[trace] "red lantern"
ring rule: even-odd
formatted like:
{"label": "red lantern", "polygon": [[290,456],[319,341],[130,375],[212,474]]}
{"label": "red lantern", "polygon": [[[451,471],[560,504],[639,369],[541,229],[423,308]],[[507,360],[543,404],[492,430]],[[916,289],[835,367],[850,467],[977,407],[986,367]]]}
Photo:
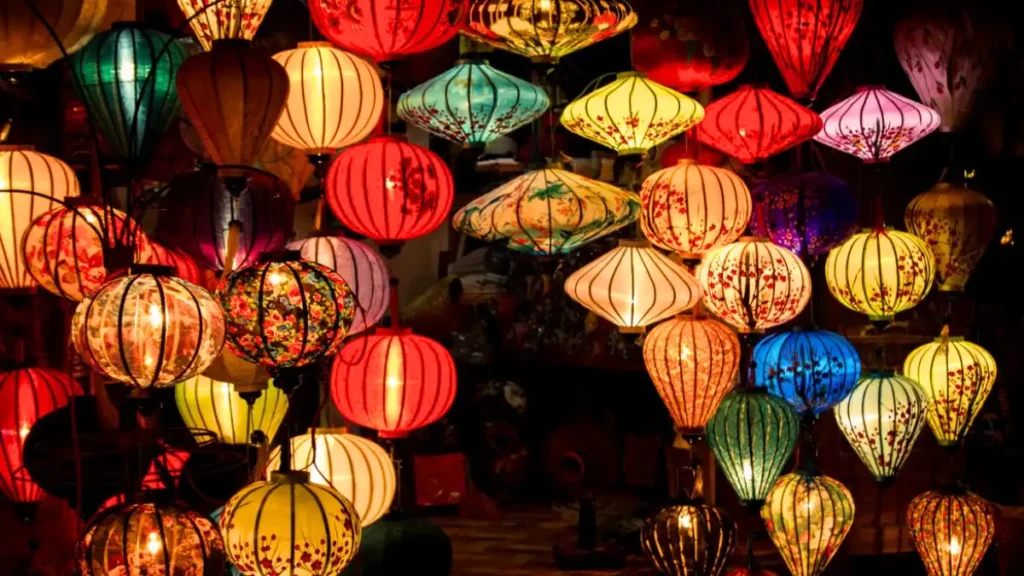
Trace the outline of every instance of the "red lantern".
{"label": "red lantern", "polygon": [[174,269],[173,275],[193,284],[202,285],[198,266],[192,257],[185,253],[177,249],[170,249],[151,241],[150,246],[152,250],[152,257],[145,263],[163,266],[167,266]]}

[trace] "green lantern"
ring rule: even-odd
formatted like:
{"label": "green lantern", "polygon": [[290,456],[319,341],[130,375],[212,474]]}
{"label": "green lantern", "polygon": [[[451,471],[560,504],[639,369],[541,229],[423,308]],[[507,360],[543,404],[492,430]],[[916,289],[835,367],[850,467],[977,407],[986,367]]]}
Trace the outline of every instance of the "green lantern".
{"label": "green lantern", "polygon": [[71,56],[72,71],[75,76],[75,88],[91,119],[117,157],[130,165],[138,165],[149,157],[159,137],[179,113],[180,103],[175,86],[176,72],[187,54],[183,46],[166,34],[142,28],[133,23],[119,21],[108,31],[95,36],[85,47]]}
{"label": "green lantern", "polygon": [[733,488],[742,501],[752,506],[760,506],[793,452],[798,437],[799,421],[795,411],[783,400],[769,394],[763,389],[735,391],[726,397],[707,425],[708,439],[717,460]]}

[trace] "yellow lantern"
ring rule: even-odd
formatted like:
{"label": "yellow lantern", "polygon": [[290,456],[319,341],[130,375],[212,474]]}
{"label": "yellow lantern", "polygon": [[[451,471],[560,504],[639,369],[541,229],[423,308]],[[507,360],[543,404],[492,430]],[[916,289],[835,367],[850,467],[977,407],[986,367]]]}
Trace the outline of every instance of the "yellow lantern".
{"label": "yellow lantern", "polygon": [[270,382],[269,385],[241,386],[214,380],[204,375],[200,375],[175,385],[175,402],[186,426],[192,430],[198,441],[209,440],[208,431],[216,435],[216,440],[223,443],[240,445],[252,442],[254,433],[259,440],[273,439],[288,410],[288,396]]}
{"label": "yellow lantern", "polygon": [[[0,70],[12,70],[38,68],[45,68],[64,56],[59,46],[44,23],[29,9],[29,2],[12,0],[5,2],[0,10],[0,28],[3,32],[3,40],[0,44]],[[68,48],[69,53],[80,47],[96,33],[108,11],[108,0],[33,0],[33,5],[50,26],[62,45]]]}
{"label": "yellow lantern", "polygon": [[916,548],[926,567],[928,576],[970,576],[975,574],[994,536],[995,524],[992,506],[987,501],[962,489],[958,489],[949,493],[930,491],[920,494],[910,502],[907,512],[907,523]]}
{"label": "yellow lantern", "polygon": [[616,80],[569,103],[561,114],[561,122],[569,131],[614,150],[620,155],[641,154],[696,125],[704,118],[704,109],[699,103],[685,95],[655,82],[636,72],[625,72],[617,75]]}
{"label": "yellow lantern", "polygon": [[252,39],[269,9],[272,0],[232,0],[228,1],[210,0],[178,0],[178,5],[190,24],[196,37],[205,50],[210,50],[214,40],[222,39]]}

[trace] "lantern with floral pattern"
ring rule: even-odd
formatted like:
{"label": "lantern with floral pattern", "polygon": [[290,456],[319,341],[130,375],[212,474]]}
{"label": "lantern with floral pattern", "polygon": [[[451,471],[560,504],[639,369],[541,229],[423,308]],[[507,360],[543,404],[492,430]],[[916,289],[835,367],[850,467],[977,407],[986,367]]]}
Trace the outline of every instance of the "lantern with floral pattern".
{"label": "lantern with floral pattern", "polygon": [[880,86],[865,86],[857,89],[855,94],[835,104],[820,114],[824,127],[813,137],[817,142],[859,158],[866,163],[886,162],[894,154],[933,132],[939,127],[940,121],[938,113],[928,107],[887,90]]}
{"label": "lantern with floral pattern", "polygon": [[719,508],[700,504],[667,507],[644,522],[640,535],[641,546],[645,555],[657,567],[661,574],[669,576],[685,576],[698,575],[718,576],[724,569],[735,547],[738,530],[736,523],[729,515]]}
{"label": "lantern with floral pattern", "polygon": [[216,0],[177,0],[178,5],[189,23],[196,38],[205,50],[210,50],[214,41],[222,39],[237,39],[252,40],[270,7],[272,0],[232,0],[228,2],[220,2]]}
{"label": "lantern with floral pattern", "polygon": [[993,539],[996,530],[994,510],[991,504],[978,496],[960,488],[944,492],[930,491],[920,494],[910,502],[907,512],[907,524],[916,548],[924,563],[928,576],[969,576],[976,573]]}
{"label": "lantern with floral pattern", "polygon": [[771,239],[774,243],[787,248],[801,256],[817,256],[826,253],[856,232],[858,219],[857,197],[847,183],[834,175],[822,172],[811,172],[798,174],[787,174],[771,177],[755,184],[751,192],[754,204],[764,217],[755,219],[751,223],[752,233]]}
{"label": "lantern with floral pattern", "polygon": [[822,330],[799,330],[781,332],[767,336],[756,344],[752,353],[753,379],[756,385],[766,387],[770,393],[784,399],[804,418],[816,417],[847,396],[857,384],[861,373],[861,361],[856,349],[847,339],[833,332]]}

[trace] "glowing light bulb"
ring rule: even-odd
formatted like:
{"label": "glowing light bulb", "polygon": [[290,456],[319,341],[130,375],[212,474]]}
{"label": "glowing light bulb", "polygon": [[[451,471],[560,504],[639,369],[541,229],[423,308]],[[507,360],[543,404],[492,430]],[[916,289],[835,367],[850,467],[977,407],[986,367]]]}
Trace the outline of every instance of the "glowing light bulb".
{"label": "glowing light bulb", "polygon": [[162,548],[162,544],[160,540],[159,533],[155,531],[151,531],[147,536],[146,543],[146,547],[149,553],[154,556],[159,553]]}
{"label": "glowing light bulb", "polygon": [[691,361],[692,351],[689,346],[684,344],[681,349],[680,356],[680,360],[690,365]]}
{"label": "glowing light bulb", "polygon": [[959,555],[961,551],[961,545],[958,540],[955,536],[950,539],[949,546],[949,551],[951,555]]}
{"label": "glowing light bulb", "polygon": [[746,132],[745,128],[740,128],[739,130],[739,134],[741,137],[745,137],[746,136]]}
{"label": "glowing light bulb", "polygon": [[753,478],[753,472],[751,463],[749,459],[744,459],[742,463],[742,468],[743,468],[742,472],[745,479],[750,480]]}
{"label": "glowing light bulb", "polygon": [[30,432],[30,426],[23,423],[19,429],[19,435],[22,440],[24,440]]}
{"label": "glowing light bulb", "polygon": [[130,59],[122,62],[118,69],[118,77],[119,81],[126,82],[135,81],[135,71],[134,60]]}
{"label": "glowing light bulb", "polygon": [[688,513],[679,517],[679,525],[681,528],[690,529],[692,525],[692,521]]}
{"label": "glowing light bulb", "polygon": [[538,7],[538,11],[545,13],[551,12],[553,8],[552,4],[552,0],[540,0]]}
{"label": "glowing light bulb", "polygon": [[810,513],[813,511],[814,507],[814,500],[809,499],[804,502],[803,507],[805,508],[806,512]]}
{"label": "glowing light bulb", "polygon": [[387,353],[385,372],[385,417],[387,422],[396,422],[400,418],[403,406],[404,384],[403,374],[404,370],[404,356],[401,346],[393,346]]}
{"label": "glowing light bulb", "polygon": [[163,323],[163,316],[162,311],[160,306],[155,304],[151,304],[149,308],[148,314],[150,323],[153,328],[160,328]]}
{"label": "glowing light bulb", "polygon": [[268,275],[268,280],[271,285],[275,287],[283,282],[283,276],[277,272],[273,272]]}

